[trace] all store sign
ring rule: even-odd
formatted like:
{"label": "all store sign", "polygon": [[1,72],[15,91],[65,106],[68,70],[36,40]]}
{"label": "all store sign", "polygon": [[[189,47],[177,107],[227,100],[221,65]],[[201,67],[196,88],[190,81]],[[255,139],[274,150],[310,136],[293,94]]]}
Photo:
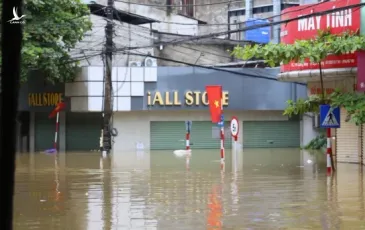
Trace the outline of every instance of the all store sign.
{"label": "all store sign", "polygon": [[[281,26],[281,42],[285,44],[292,44],[297,40],[306,40],[313,39],[317,36],[318,30],[324,30],[329,28],[332,34],[340,34],[346,31],[358,31],[360,27],[360,11],[357,7],[335,12],[324,15],[311,17],[299,20],[295,20]],[[331,1],[318,4],[311,4],[314,6],[306,5],[288,8],[282,11],[282,20],[285,20],[328,10],[335,8],[340,8],[352,5],[360,4],[360,0],[348,0],[344,1]],[[356,53],[347,53],[349,54],[337,55],[329,55],[321,64],[323,69],[357,67],[357,57]],[[318,63],[311,63],[308,59],[303,63],[292,62],[281,66],[281,72],[285,72],[312,69],[318,69]]]}

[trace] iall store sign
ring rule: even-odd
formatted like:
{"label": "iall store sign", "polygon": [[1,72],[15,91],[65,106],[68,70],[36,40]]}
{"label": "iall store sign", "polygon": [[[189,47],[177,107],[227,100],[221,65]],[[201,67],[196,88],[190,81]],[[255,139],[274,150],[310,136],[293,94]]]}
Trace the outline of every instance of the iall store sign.
{"label": "iall store sign", "polygon": [[[281,42],[285,44],[292,44],[297,40],[305,40],[314,39],[317,35],[319,30],[330,29],[331,34],[340,34],[347,31],[358,31],[360,27],[360,7],[353,7],[355,8],[346,9],[322,15],[315,16],[292,21],[286,24],[282,24],[281,29]],[[282,20],[292,19],[306,15],[309,15],[314,13],[325,12],[337,8],[343,8],[352,5],[360,4],[360,0],[341,0],[337,1],[332,1],[294,7],[289,8],[282,11]],[[356,53],[347,53],[349,54],[337,55],[329,55],[322,63],[322,69],[357,67],[357,58]],[[303,63],[292,62],[281,66],[281,72],[284,72],[313,69],[318,69],[318,63],[311,63],[307,60]]]}

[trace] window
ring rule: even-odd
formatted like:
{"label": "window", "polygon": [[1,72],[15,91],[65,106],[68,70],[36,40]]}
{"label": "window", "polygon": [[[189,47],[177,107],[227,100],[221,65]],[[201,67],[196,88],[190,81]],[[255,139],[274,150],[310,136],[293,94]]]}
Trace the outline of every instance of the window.
{"label": "window", "polygon": [[179,8],[179,13],[189,17],[194,17],[194,0],[179,0],[180,10]]}

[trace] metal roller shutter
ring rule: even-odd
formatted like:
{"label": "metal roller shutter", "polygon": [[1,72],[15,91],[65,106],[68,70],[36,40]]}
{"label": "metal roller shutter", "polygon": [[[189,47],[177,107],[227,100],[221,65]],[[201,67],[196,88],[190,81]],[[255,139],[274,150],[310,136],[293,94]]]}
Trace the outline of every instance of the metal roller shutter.
{"label": "metal roller shutter", "polygon": [[[168,150],[185,149],[185,137],[186,133],[185,128],[185,121],[152,121],[150,124],[150,130],[151,150]],[[219,149],[220,145],[219,138],[212,133],[215,131],[217,132],[217,126],[213,124],[209,121],[193,121],[190,139],[192,149]],[[230,150],[232,137],[231,139],[229,128],[229,122],[225,122],[225,128],[226,132],[225,139],[225,148]]]}
{"label": "metal roller shutter", "polygon": [[100,137],[101,131],[102,117],[101,113],[67,113],[66,122],[66,151],[88,151],[95,150],[99,149],[100,145]]}
{"label": "metal roller shutter", "polygon": [[44,151],[47,149],[53,148],[54,139],[55,131],[55,118],[53,119],[48,119],[49,113],[36,112],[35,115],[35,151]]}
{"label": "metal roller shutter", "polygon": [[336,148],[337,162],[359,163],[359,129],[354,123],[345,121],[347,113],[345,109],[341,107],[341,128],[336,129]]}
{"label": "metal roller shutter", "polygon": [[300,121],[244,121],[242,126],[243,138],[243,148],[286,148],[288,147],[293,148],[300,148]]}

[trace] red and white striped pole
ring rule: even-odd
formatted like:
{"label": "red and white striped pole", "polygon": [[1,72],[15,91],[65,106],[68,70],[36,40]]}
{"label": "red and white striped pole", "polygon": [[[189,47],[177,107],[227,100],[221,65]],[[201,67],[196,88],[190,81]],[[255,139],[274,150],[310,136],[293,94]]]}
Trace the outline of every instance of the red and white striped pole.
{"label": "red and white striped pole", "polygon": [[57,150],[58,133],[59,127],[59,112],[57,112],[56,121],[55,137],[54,142],[54,149]]}
{"label": "red and white striped pole", "polygon": [[189,130],[186,134],[186,150],[190,150],[190,133]]}
{"label": "red and white striped pole", "polygon": [[[186,150],[190,150],[190,131],[188,130],[186,134]],[[190,156],[188,153],[186,156],[186,169],[189,170],[190,168]]]}
{"label": "red and white striped pole", "polygon": [[[224,119],[221,119],[222,125],[221,123],[220,136],[220,150],[221,160],[221,164],[224,164],[225,155],[224,142]],[[221,101],[221,118],[223,118],[223,98]]]}
{"label": "red and white striped pole", "polygon": [[327,174],[330,175],[332,170],[331,159],[332,150],[331,143],[331,128],[327,128],[327,149],[326,153],[327,163]]}
{"label": "red and white striped pole", "polygon": [[221,127],[220,134],[220,149],[221,163],[224,163],[225,154],[224,143],[224,127],[225,126]]}

